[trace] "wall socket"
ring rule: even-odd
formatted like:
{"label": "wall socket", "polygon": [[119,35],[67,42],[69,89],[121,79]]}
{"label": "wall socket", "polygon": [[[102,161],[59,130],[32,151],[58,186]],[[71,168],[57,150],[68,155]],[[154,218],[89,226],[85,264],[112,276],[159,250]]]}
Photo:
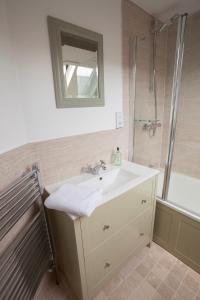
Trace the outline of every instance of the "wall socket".
{"label": "wall socket", "polygon": [[116,112],[116,116],[115,114],[116,118],[116,128],[119,129],[117,128],[122,128],[124,126],[123,113],[124,112]]}

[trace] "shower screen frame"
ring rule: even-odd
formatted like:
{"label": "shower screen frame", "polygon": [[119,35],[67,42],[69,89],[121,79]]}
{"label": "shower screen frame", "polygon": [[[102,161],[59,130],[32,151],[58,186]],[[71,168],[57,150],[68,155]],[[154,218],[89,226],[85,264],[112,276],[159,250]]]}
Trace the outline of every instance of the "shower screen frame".
{"label": "shower screen frame", "polygon": [[[170,130],[169,137],[169,142],[167,151],[167,155],[165,163],[163,187],[161,200],[166,201],[168,200],[168,196],[169,188],[172,166],[176,133],[176,128],[178,113],[178,109],[180,94],[181,81],[184,50],[185,35],[186,23],[188,14],[184,14],[179,16],[178,17],[178,22],[175,53],[175,58],[172,87],[171,98],[170,122],[169,125]],[[138,40],[137,36],[133,38],[130,38],[129,57],[130,64],[129,83],[129,121],[130,128],[129,141],[129,160],[134,162],[134,154],[135,126],[134,122],[135,120],[135,114],[136,92],[136,84],[137,62]]]}
{"label": "shower screen frame", "polygon": [[178,22],[177,37],[176,42],[175,59],[173,79],[172,88],[171,102],[170,121],[170,125],[169,144],[167,156],[165,164],[164,178],[162,194],[162,200],[166,201],[168,200],[168,196],[170,180],[173,160],[174,149],[176,134],[176,128],[178,113],[178,108],[180,96],[180,92],[182,73],[183,58],[184,52],[185,33],[187,17],[187,13],[178,17]]}

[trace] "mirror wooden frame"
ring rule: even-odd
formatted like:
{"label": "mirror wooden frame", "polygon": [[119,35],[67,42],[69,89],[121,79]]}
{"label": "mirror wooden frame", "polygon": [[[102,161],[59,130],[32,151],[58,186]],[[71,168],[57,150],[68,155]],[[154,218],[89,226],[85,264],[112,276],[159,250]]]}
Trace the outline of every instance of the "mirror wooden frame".
{"label": "mirror wooden frame", "polygon": [[[52,65],[54,84],[56,103],[56,107],[59,108],[85,107],[93,107],[104,106],[104,75],[103,52],[103,35],[81,27],[72,24],[58,19],[50,16],[48,16],[47,19],[49,35],[51,55]],[[62,58],[61,35],[62,32],[74,35],[83,39],[86,39],[97,43],[97,52],[98,74],[98,98],[64,98],[64,86],[63,65]]]}

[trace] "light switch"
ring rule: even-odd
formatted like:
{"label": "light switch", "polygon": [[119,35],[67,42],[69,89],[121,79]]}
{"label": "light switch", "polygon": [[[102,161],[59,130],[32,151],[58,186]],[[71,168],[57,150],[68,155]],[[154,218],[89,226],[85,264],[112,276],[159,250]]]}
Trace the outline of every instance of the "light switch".
{"label": "light switch", "polygon": [[122,128],[124,125],[123,117],[123,113],[121,112],[116,112],[116,128]]}

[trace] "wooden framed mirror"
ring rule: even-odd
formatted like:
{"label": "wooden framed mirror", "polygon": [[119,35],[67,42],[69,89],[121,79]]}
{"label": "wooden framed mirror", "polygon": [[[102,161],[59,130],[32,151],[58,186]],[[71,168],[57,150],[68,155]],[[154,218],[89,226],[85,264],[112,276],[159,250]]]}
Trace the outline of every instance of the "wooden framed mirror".
{"label": "wooden framed mirror", "polygon": [[104,106],[104,85],[103,50],[103,35],[61,20],[48,16],[48,25],[52,63],[56,103],[57,108],[78,107],[89,107]]}

